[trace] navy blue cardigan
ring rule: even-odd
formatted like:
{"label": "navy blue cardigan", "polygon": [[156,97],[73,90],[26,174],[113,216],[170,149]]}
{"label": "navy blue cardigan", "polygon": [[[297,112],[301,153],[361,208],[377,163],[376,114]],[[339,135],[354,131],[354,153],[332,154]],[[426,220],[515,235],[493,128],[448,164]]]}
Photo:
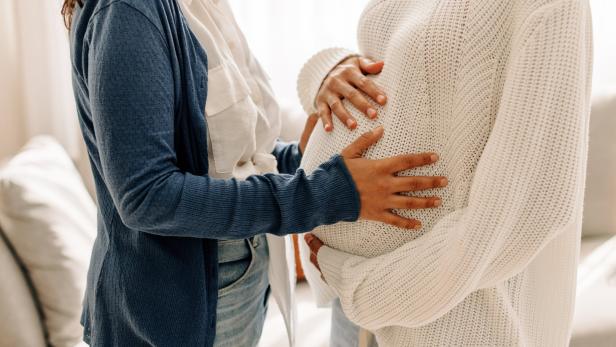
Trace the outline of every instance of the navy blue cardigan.
{"label": "navy blue cardigan", "polygon": [[207,89],[207,56],[188,28],[175,0],[85,0],[83,8],[76,11],[71,32],[71,53],[73,68],[73,81],[80,123],[94,174],[99,211],[98,230],[88,275],[83,317],[86,342],[96,346],[212,346],[215,334],[217,283],[217,239],[241,239],[264,233],[282,235],[308,231],[320,225],[357,220],[359,211],[359,198],[350,175],[340,157],[336,156],[322,165],[311,175],[297,169],[300,157],[296,145],[277,145],[274,151],[282,174],[253,176],[244,181],[208,178],[207,144],[204,108]]}

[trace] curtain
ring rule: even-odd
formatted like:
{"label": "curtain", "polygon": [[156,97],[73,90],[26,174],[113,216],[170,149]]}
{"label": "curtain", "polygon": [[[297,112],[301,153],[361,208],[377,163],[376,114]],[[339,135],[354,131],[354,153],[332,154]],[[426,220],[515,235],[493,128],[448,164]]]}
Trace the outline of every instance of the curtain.
{"label": "curtain", "polygon": [[0,5],[0,79],[0,158],[5,158],[15,152],[34,135],[43,134],[54,135],[74,158],[79,158],[81,151],[81,143],[71,85],[71,75],[67,32],[60,14],[61,0],[28,1],[20,0],[1,0]]}

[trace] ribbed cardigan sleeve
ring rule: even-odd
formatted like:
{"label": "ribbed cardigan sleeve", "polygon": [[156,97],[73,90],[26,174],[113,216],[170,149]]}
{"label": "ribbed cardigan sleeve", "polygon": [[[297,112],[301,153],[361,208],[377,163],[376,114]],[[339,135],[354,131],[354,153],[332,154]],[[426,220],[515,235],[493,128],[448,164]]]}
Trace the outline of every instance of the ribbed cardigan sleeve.
{"label": "ribbed cardigan sleeve", "polygon": [[103,179],[123,224],[134,230],[165,236],[227,239],[244,238],[263,233],[284,234],[311,230],[319,225],[358,219],[359,199],[351,177],[340,156],[334,156],[310,176],[300,169],[292,175],[271,175],[253,176],[243,181],[232,179],[224,180],[182,172],[177,166],[174,145],[174,74],[166,41],[151,19],[126,3],[116,1],[99,12],[91,21],[87,37],[87,74],[86,79],[98,154],[100,158]]}
{"label": "ribbed cardigan sleeve", "polygon": [[274,149],[272,154],[276,157],[277,161],[277,168],[280,173],[289,174],[293,174],[299,169],[302,157],[301,151],[299,150],[299,146],[297,142],[287,143],[281,141],[277,141]]}
{"label": "ribbed cardigan sleeve", "polygon": [[495,286],[520,273],[534,258],[543,247],[567,228],[574,227],[581,215],[586,161],[592,52],[589,8],[586,1],[562,0],[534,12],[514,38],[502,97],[493,130],[479,162],[471,188],[468,206],[446,216],[424,235],[387,254],[371,259],[350,255],[324,246],[318,254],[318,260],[326,280],[340,298],[344,311],[353,322],[372,330],[388,326],[418,327],[434,321],[451,310],[474,291]]}

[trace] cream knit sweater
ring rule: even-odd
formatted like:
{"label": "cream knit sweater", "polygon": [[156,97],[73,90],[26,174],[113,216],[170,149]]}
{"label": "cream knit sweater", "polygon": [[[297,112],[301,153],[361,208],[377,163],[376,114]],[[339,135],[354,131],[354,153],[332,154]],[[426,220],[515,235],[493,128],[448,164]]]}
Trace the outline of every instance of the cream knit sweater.
{"label": "cream knit sweater", "polygon": [[[365,155],[372,159],[407,153],[435,151],[442,157],[436,165],[410,171],[405,175],[445,175],[451,181],[447,189],[424,193],[442,195],[444,204],[438,209],[397,212],[422,220],[424,229],[417,233],[366,220],[320,227],[314,233],[326,243],[317,256],[329,287],[325,286],[304,256],[309,278],[322,303],[338,296],[349,319],[375,333],[380,346],[567,346],[574,301],[585,175],[592,52],[591,20],[586,0],[373,0],[365,10],[359,25],[359,53],[386,62],[382,73],[374,78],[386,91],[390,100],[384,108],[378,107],[380,117],[374,122],[354,111],[360,127],[352,133],[337,121],[333,135],[316,128],[304,155],[303,166],[309,172],[365,131],[381,123],[385,128],[384,138]],[[311,113],[316,92],[328,71],[351,52],[332,48],[315,55],[302,70],[297,87],[304,107]]]}

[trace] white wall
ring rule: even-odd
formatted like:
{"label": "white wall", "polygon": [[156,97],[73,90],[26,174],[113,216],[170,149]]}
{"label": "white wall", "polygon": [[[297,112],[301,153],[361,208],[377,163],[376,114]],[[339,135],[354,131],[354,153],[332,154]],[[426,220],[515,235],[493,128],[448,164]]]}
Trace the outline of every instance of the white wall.
{"label": "white wall", "polygon": [[298,103],[295,88],[296,78],[304,62],[311,56],[320,50],[328,47],[339,46],[354,49],[356,45],[356,28],[361,13],[368,0],[229,0],[238,21],[253,51],[271,77],[274,90],[283,103]]}
{"label": "white wall", "polygon": [[595,92],[599,93],[607,89],[616,91],[616,0],[591,0],[591,5],[593,13],[594,40],[595,48],[594,80],[593,85]]}
{"label": "white wall", "polygon": [[[279,97],[289,102],[296,102],[295,80],[302,65],[312,54],[325,47],[340,46],[352,48],[356,46],[356,28],[359,17],[367,0],[301,0],[297,1],[283,0],[229,0],[253,50],[272,78],[274,87]],[[594,86],[596,91],[616,88],[616,0],[590,0],[593,12],[595,41],[595,65]]]}

